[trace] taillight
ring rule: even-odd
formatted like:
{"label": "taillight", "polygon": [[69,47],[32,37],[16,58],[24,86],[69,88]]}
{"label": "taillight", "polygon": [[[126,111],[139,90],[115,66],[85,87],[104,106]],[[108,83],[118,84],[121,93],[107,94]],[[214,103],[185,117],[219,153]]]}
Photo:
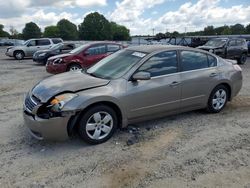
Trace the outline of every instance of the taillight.
{"label": "taillight", "polygon": [[241,67],[239,65],[235,64],[233,66],[235,70],[240,71],[242,71]]}

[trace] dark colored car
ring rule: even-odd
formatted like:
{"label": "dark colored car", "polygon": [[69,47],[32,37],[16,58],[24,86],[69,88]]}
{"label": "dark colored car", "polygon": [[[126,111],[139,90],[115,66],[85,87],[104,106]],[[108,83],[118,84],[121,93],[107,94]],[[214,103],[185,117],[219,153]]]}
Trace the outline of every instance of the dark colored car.
{"label": "dark colored car", "polygon": [[91,66],[100,60],[117,51],[123,48],[124,47],[120,44],[112,42],[93,42],[81,46],[77,48],[66,54],[59,55],[49,58],[47,62],[46,67],[47,72],[54,74],[62,73],[68,71],[75,71],[81,69],[85,69]]}
{"label": "dark colored car", "polygon": [[244,64],[246,61],[247,60],[248,48],[246,40],[242,38],[215,38],[210,40],[204,45],[197,48],[202,49],[208,51],[217,55],[223,58],[229,59],[233,59],[237,60],[238,64]]}
{"label": "dark colored car", "polygon": [[39,63],[46,64],[46,63],[48,59],[49,58],[56,55],[67,53],[71,51],[75,48],[75,44],[71,43],[59,43],[46,50],[40,50],[34,53],[33,57],[33,61]]}

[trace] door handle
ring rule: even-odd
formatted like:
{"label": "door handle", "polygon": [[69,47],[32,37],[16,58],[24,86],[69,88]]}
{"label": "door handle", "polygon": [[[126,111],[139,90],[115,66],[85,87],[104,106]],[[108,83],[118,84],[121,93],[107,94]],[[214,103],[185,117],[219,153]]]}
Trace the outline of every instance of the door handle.
{"label": "door handle", "polygon": [[173,87],[174,87],[180,84],[180,82],[175,81],[173,82],[168,86]]}
{"label": "door handle", "polygon": [[217,73],[212,73],[211,72],[210,77],[214,77],[218,75]]}

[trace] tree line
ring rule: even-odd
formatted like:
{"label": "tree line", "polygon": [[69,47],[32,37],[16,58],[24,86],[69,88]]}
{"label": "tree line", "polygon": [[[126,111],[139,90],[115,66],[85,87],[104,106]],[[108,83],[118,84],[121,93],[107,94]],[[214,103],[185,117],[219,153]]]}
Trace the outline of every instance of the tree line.
{"label": "tree line", "polygon": [[38,25],[33,22],[26,23],[22,33],[18,33],[16,29],[12,27],[10,29],[10,33],[3,30],[4,26],[0,24],[0,37],[6,37],[18,39],[22,39],[26,40],[32,38],[48,37],[53,38],[61,38],[64,40],[113,40],[117,41],[130,40],[130,31],[124,26],[118,24],[114,22],[110,22],[102,15],[97,12],[88,14],[83,21],[78,27],[73,23],[66,19],[61,19],[56,25],[46,26],[43,33]]}
{"label": "tree line", "polygon": [[232,25],[231,26],[225,25],[220,27],[208,26],[203,29],[204,30],[199,31],[183,33],[180,33],[176,31],[172,32],[162,33],[158,33],[155,35],[156,39],[160,39],[172,37],[176,37],[191,36],[200,36],[219,35],[235,35],[246,34],[250,34],[250,24],[249,24],[245,27],[244,25],[240,24],[236,23],[238,24]]}

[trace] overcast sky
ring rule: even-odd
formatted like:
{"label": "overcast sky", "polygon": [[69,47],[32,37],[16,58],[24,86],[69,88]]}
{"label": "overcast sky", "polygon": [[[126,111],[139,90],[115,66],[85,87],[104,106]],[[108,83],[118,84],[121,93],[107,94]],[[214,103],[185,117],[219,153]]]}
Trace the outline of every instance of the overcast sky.
{"label": "overcast sky", "polygon": [[5,25],[5,30],[9,31],[10,26],[14,27],[21,33],[25,23],[32,21],[38,24],[43,30],[45,26],[56,24],[60,19],[64,18],[68,19],[77,25],[81,23],[83,19],[88,13],[96,11],[102,14],[108,19],[127,26],[130,30],[132,35],[139,34],[152,34],[152,28],[155,28],[155,33],[161,32],[172,31],[176,30],[180,32],[189,31],[199,30],[208,25],[221,26],[226,24],[229,25],[240,23],[245,25],[250,23],[250,0],[194,0],[190,1],[178,0],[122,0],[116,1],[110,0],[0,0],[0,24]]}

